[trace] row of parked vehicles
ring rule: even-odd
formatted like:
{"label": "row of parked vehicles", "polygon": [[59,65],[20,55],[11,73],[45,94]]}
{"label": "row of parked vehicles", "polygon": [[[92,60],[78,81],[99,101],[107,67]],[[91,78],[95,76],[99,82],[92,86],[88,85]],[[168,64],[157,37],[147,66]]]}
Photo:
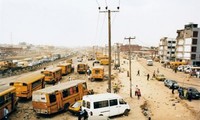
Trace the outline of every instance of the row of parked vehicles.
{"label": "row of parked vehicles", "polygon": [[155,74],[155,79],[160,81],[164,81],[164,85],[170,89],[172,89],[172,85],[173,87],[173,89],[181,89],[185,92],[184,93],[182,97],[183,98],[188,98],[188,95],[187,94],[189,90],[191,93],[191,99],[200,99],[200,93],[196,88],[192,87],[186,87],[188,88],[180,86],[177,81],[170,79],[165,79],[167,78],[163,75],[165,74],[157,74],[156,76]]}
{"label": "row of parked vehicles", "polygon": [[200,93],[196,88],[192,87],[185,88],[178,85],[178,83],[174,80],[173,80],[168,79],[164,80],[164,85],[168,87],[170,89],[172,89],[173,86],[173,89],[181,90],[179,89],[183,90],[183,95],[179,97],[185,98],[188,98],[188,94],[187,94],[189,90],[191,93],[191,99],[200,99]]}

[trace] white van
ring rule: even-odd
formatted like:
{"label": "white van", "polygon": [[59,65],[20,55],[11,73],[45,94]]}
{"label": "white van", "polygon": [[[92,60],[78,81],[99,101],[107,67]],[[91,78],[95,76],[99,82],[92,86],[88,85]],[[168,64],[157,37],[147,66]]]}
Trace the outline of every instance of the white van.
{"label": "white van", "polygon": [[102,94],[88,95],[83,96],[83,101],[82,110],[84,110],[85,109],[88,113],[89,116],[113,116],[123,114],[127,116],[130,110],[130,106],[122,99],[122,97],[116,94],[112,93],[106,93]]}
{"label": "white van", "polygon": [[147,60],[147,65],[149,66],[153,66],[153,60],[149,60],[151,59]]}

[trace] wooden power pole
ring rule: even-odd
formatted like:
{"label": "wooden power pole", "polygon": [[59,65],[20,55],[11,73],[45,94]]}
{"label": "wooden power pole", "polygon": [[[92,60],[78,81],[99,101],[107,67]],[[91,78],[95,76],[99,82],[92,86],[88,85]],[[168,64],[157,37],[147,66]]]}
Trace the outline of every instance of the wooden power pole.
{"label": "wooden power pole", "polygon": [[131,37],[127,38],[124,38],[125,40],[128,39],[129,41],[129,70],[130,84],[130,96],[132,99],[132,82],[131,69],[131,51],[130,46],[131,42],[130,44],[131,40],[131,39],[135,39],[135,37],[131,38]]}
{"label": "wooden power pole", "polygon": [[[107,92],[111,93],[111,12],[118,12],[120,11],[115,11],[107,10],[108,7],[106,7],[106,11],[99,11],[104,13],[106,13],[104,12],[108,13],[108,46],[109,50],[107,51],[109,51],[108,56],[109,54],[109,72],[108,70],[109,74],[108,83],[108,87]],[[119,10],[119,7],[118,8]]]}

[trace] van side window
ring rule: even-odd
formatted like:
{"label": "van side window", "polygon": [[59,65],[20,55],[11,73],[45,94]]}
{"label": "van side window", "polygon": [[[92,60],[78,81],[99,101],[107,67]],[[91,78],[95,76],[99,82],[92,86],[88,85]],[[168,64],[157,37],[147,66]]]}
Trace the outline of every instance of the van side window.
{"label": "van side window", "polygon": [[86,102],[87,101],[83,100],[83,107],[86,107]]}
{"label": "van side window", "polygon": [[90,102],[87,102],[87,108],[91,109],[90,108]]}
{"label": "van side window", "polygon": [[117,99],[114,99],[109,101],[110,102],[110,106],[114,106],[118,104],[117,101]]}
{"label": "van side window", "polygon": [[94,102],[94,109],[103,108],[104,107],[108,107],[108,100],[106,100],[104,101]]}
{"label": "van side window", "polygon": [[123,99],[119,99],[119,103],[122,104],[126,104],[126,103]]}
{"label": "van side window", "polygon": [[52,103],[56,101],[56,98],[55,94],[51,94],[49,95],[50,103]]}

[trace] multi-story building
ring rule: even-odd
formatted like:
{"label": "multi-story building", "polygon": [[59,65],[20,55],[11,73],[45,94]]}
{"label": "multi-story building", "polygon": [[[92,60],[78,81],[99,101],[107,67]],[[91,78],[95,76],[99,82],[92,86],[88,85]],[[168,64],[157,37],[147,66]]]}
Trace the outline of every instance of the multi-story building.
{"label": "multi-story building", "polygon": [[195,24],[192,23],[185,25],[184,29],[180,30],[177,30],[177,34],[178,34],[176,38],[176,60],[179,61],[185,61],[189,62],[189,64],[196,66],[200,66],[200,38],[199,31],[200,33],[200,28],[198,28],[198,24]]}
{"label": "multi-story building", "polygon": [[175,59],[175,50],[176,42],[174,38],[172,38],[164,37],[160,39],[159,47],[158,50],[158,54],[160,57],[161,61],[174,61]]}

